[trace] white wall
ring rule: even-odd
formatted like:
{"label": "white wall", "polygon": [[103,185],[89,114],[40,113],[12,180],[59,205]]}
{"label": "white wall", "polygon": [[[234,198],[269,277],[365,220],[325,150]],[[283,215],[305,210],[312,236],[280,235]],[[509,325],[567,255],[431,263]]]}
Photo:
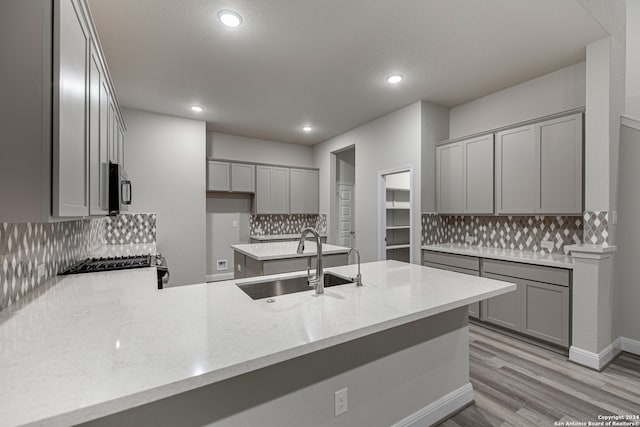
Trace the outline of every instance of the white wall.
{"label": "white wall", "polygon": [[[234,267],[233,258],[234,252],[229,245],[243,243],[249,243],[249,218],[251,214],[252,196],[245,194],[209,193],[206,198],[206,242],[207,246],[206,255],[207,281],[233,279]],[[227,269],[217,270],[217,260],[227,260]]]}
{"label": "white wall", "polygon": [[585,93],[586,65],[584,61],[503,90],[455,107],[450,110],[449,138],[456,138],[560,112],[571,109],[585,106]]}
{"label": "white wall", "polygon": [[279,165],[299,167],[313,167],[313,147],[238,136],[218,133],[210,132],[207,135],[207,157],[232,160],[238,160],[250,162],[275,164]]}
{"label": "white wall", "polygon": [[437,142],[449,139],[449,119],[450,113],[449,109],[432,103],[422,102],[422,108],[421,163],[422,167],[421,186],[421,208],[422,212],[436,212],[436,170],[435,147]]}
{"label": "white wall", "polygon": [[320,169],[320,212],[328,212],[328,230],[333,230],[335,182],[336,171],[335,156],[331,153],[355,145],[355,214],[356,218],[355,223],[358,246],[363,262],[378,260],[377,250],[379,238],[378,221],[378,172],[398,168],[411,167],[413,172],[414,194],[414,261],[419,262],[419,251],[421,228],[420,210],[421,154],[421,102],[417,102],[330,139],[313,147],[314,159],[314,166]]}
{"label": "white wall", "polygon": [[123,115],[127,126],[125,156],[126,169],[133,184],[133,198],[129,213],[157,213],[157,248],[167,258],[171,276],[170,286],[205,282],[205,176],[206,130],[205,122],[186,119],[124,108]]}

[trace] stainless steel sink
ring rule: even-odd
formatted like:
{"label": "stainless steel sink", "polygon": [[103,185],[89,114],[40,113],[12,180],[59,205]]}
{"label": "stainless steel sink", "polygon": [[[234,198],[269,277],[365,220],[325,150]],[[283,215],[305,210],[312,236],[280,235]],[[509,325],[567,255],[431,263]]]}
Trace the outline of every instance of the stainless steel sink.
{"label": "stainless steel sink", "polygon": [[[309,286],[307,280],[307,275],[295,277],[285,279],[256,282],[236,285],[250,297],[255,300],[299,292],[306,291],[314,288]],[[328,287],[351,283],[352,281],[331,273],[324,273],[324,286]]]}

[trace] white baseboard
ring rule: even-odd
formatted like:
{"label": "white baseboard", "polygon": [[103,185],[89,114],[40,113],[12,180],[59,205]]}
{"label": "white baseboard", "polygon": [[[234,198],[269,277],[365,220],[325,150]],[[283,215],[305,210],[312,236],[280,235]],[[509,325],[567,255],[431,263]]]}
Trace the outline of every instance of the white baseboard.
{"label": "white baseboard", "polygon": [[206,281],[209,282],[221,281],[226,280],[230,280],[234,278],[234,273],[232,272],[230,273],[229,273],[210,274],[206,276]]}
{"label": "white baseboard", "polygon": [[619,347],[618,348],[622,351],[628,352],[636,355],[640,355],[640,341],[624,337],[619,337],[616,341]]}
{"label": "white baseboard", "polygon": [[617,339],[606,347],[599,353],[595,353],[573,346],[570,347],[569,354],[569,360],[573,362],[590,368],[599,371],[609,363],[620,351],[620,347]]}
{"label": "white baseboard", "polygon": [[454,413],[473,401],[473,388],[470,382],[467,384],[433,402],[427,406],[410,415],[396,423],[391,427],[428,427]]}

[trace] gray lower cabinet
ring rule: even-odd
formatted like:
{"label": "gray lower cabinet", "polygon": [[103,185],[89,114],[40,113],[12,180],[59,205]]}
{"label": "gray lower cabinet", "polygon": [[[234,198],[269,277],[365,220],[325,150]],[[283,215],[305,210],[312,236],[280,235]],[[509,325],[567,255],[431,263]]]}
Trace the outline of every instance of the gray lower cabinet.
{"label": "gray lower cabinet", "polygon": [[[476,276],[480,276],[480,262],[479,258],[467,256],[426,251],[423,251],[423,265],[426,266]],[[469,304],[469,316],[478,319],[480,316],[480,302]]]}
{"label": "gray lower cabinet", "polygon": [[522,263],[489,259],[481,259],[477,257],[431,251],[423,251],[423,265],[461,273],[515,283],[517,287],[516,291],[491,298],[469,306],[469,315],[484,322],[495,325],[566,348],[570,345],[571,304],[570,300],[571,270]]}
{"label": "gray lower cabinet", "polygon": [[571,274],[569,270],[549,267],[494,260],[483,260],[482,275],[484,277],[516,283],[517,291],[482,301],[481,314],[481,320],[501,326],[563,347],[568,347],[570,343],[570,323],[571,315],[570,292]]}

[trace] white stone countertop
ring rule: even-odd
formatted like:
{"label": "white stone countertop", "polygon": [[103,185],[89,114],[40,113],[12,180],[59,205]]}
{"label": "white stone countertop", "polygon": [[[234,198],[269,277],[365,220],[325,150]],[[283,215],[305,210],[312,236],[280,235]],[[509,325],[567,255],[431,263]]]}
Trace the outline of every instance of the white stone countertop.
{"label": "white stone countertop", "polygon": [[[265,235],[249,235],[250,239],[258,240],[263,241],[277,240],[292,239],[300,239],[300,233],[295,234],[287,234]],[[328,235],[324,234],[320,234],[320,237],[324,238]]]}
{"label": "white stone countertop", "polygon": [[571,256],[557,253],[539,253],[531,251],[504,249],[463,244],[447,243],[448,244],[424,245],[420,248],[426,250],[485,258],[517,262],[569,269],[574,269],[573,260]]}
{"label": "white stone countertop", "polygon": [[[276,242],[230,245],[234,250],[259,261],[264,261],[268,260],[292,258],[307,257],[316,255],[316,241],[306,240],[303,254],[296,254],[298,243],[297,241],[285,242]],[[328,255],[344,253],[348,253],[350,247],[345,247],[326,244],[322,244],[322,251],[323,255]]]}
{"label": "white stone countertop", "polygon": [[[255,282],[257,278],[157,289],[155,268],[85,274],[59,277],[44,285],[0,313],[0,423],[4,425],[70,425],[97,418],[213,383],[332,346],[515,290],[514,284],[393,261],[362,263],[363,288],[350,284],[327,288],[324,295],[315,295],[313,290],[277,297],[275,304],[250,298],[234,284]],[[326,269],[349,278],[357,273],[356,264]],[[275,274],[272,278],[293,277],[299,273]]]}
{"label": "white stone countertop", "polygon": [[97,250],[92,252],[90,256],[97,257],[106,257],[129,256],[156,254],[157,252],[157,248],[155,243],[148,243],[144,244],[136,244],[114,245],[104,245]]}

